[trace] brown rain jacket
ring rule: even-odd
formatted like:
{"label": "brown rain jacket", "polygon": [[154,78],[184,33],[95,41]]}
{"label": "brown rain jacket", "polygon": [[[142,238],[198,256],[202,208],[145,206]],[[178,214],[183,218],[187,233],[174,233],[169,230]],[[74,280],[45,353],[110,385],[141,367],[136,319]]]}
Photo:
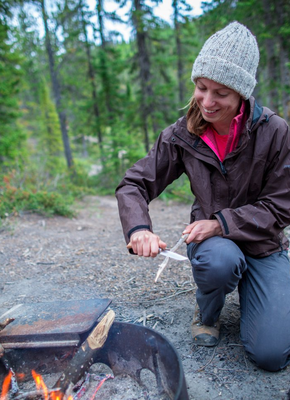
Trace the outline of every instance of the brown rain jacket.
{"label": "brown rain jacket", "polygon": [[189,133],[186,127],[186,117],[183,117],[163,131],[146,157],[140,160],[127,171],[124,178],[116,189],[120,216],[126,242],[135,230],[145,228],[153,231],[151,220],[148,211],[148,204],[162,192],[167,186],[184,173],[188,176],[194,198],[190,221],[216,218],[222,226],[223,237],[233,240],[245,254],[255,257],[263,257],[288,247],[288,242],[282,230],[290,224],[290,139],[289,128],[284,120],[265,107],[260,107],[252,96],[247,103],[249,117],[241,134],[237,148],[226,156],[222,164],[212,150],[198,137]]}

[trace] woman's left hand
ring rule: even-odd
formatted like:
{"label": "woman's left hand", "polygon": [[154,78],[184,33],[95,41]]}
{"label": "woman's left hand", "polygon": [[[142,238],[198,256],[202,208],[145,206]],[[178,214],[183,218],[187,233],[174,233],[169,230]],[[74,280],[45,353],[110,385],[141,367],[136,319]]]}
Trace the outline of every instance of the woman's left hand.
{"label": "woman's left hand", "polygon": [[186,243],[189,244],[190,242],[199,243],[200,243],[206,239],[207,239],[214,236],[222,236],[222,230],[218,220],[213,219],[215,220],[204,220],[196,221],[193,223],[188,225],[184,231],[183,230],[183,234],[189,234],[188,239],[187,237]]}

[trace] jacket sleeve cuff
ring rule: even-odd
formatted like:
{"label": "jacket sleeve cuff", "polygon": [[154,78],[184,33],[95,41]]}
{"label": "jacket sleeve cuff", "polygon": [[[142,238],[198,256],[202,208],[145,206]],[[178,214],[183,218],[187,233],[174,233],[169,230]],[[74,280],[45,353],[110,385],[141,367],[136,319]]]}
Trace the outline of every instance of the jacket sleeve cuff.
{"label": "jacket sleeve cuff", "polygon": [[223,235],[227,235],[229,234],[229,230],[228,225],[225,218],[224,217],[221,211],[220,211],[216,213],[211,216],[215,219],[217,219],[221,226],[223,233]]}

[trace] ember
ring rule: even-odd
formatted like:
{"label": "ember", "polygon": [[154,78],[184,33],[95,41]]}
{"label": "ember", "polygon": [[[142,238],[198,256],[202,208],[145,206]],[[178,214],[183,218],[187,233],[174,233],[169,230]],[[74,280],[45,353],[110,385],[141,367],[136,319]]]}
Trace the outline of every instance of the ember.
{"label": "ember", "polygon": [[105,377],[100,381],[95,390],[91,399],[92,400],[94,400],[97,393],[106,380],[115,378],[112,375],[108,374],[107,373],[106,377]]}

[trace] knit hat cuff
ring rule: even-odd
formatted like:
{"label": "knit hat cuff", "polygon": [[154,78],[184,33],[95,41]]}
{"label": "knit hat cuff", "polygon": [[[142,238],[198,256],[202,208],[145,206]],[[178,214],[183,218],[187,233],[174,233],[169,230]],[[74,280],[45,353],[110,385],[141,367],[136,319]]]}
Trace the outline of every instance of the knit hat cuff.
{"label": "knit hat cuff", "polygon": [[233,63],[229,61],[216,56],[198,56],[194,63],[192,71],[191,79],[195,84],[197,78],[206,78],[214,81],[224,85],[232,89],[240,94],[243,98],[247,100],[251,95],[256,85],[256,79],[244,69]]}

